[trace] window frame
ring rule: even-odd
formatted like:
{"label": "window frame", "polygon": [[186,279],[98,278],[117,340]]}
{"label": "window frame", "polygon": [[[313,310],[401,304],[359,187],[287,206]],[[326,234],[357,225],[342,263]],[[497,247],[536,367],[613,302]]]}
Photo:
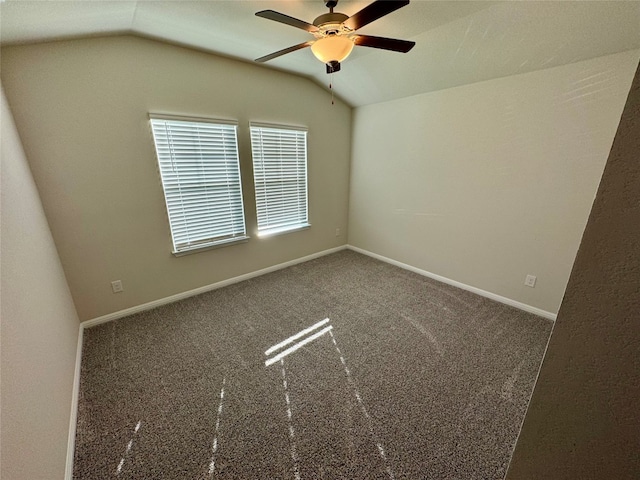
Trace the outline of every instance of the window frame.
{"label": "window frame", "polygon": [[[238,122],[231,120],[149,113],[149,121],[160,182],[162,187],[174,256],[181,256],[221,247],[247,242],[250,238],[247,234],[246,221],[238,139]],[[222,148],[221,158],[210,159],[202,162],[202,172],[196,172],[197,168],[193,166],[185,168],[182,173],[182,178],[193,182],[194,175],[201,176],[204,182],[192,186],[201,187],[194,192],[196,200],[191,202],[191,207],[184,212],[185,196],[181,190],[180,175],[175,169],[176,179],[168,180],[167,161],[173,168],[176,164],[174,152],[160,154],[156,128],[161,129],[165,125],[165,138],[161,140],[169,144],[176,140],[166,130],[167,122],[175,122],[174,128],[178,128],[179,123],[183,123],[185,129],[198,124],[208,125],[209,133],[198,132],[196,127],[194,131],[200,144],[189,145],[190,151],[184,155],[202,155],[202,139],[218,142],[213,144]],[[227,190],[216,188],[207,192],[206,182],[227,181]],[[204,229],[209,228],[210,236],[202,236],[194,224],[204,219]],[[219,204],[210,197],[224,195],[228,197],[226,202]],[[233,143],[229,148],[225,142],[229,140],[229,127],[233,127]],[[188,238],[190,226],[196,240],[180,241],[184,237]],[[193,214],[193,210],[209,209],[209,217],[204,213]],[[228,234],[213,234],[215,230],[223,230],[229,228]],[[229,211],[227,219],[220,211],[224,210],[225,204]],[[175,214],[177,208],[182,210],[182,214]],[[216,128],[220,128],[217,132],[211,133]],[[216,170],[225,172],[212,173]]]}

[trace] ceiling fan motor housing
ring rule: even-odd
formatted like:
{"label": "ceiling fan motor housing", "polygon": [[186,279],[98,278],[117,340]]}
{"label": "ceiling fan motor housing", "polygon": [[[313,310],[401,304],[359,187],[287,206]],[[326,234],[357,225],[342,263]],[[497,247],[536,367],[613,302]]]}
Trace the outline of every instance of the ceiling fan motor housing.
{"label": "ceiling fan motor housing", "polygon": [[331,12],[333,13],[328,13],[321,15],[314,20],[313,23],[316,27],[321,27],[324,25],[329,25],[333,24],[340,25],[349,18],[347,15],[340,13],[335,13]]}

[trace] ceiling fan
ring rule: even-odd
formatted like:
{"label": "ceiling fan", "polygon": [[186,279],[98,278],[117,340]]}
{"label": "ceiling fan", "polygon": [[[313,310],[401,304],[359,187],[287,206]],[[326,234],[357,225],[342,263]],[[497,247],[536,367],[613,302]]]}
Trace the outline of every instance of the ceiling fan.
{"label": "ceiling fan", "polygon": [[272,10],[257,11],[256,16],[262,17],[302,29],[312,34],[315,39],[290,47],[256,59],[255,62],[265,62],[303,48],[310,47],[314,55],[325,64],[327,73],[332,73],[340,70],[340,62],[347,58],[355,45],[388,50],[405,53],[413,48],[416,42],[357,34],[355,31],[376,20],[410,3],[410,0],[377,0],[350,17],[342,13],[333,12],[339,0],[327,0],[325,4],[331,12],[318,16],[312,24]]}

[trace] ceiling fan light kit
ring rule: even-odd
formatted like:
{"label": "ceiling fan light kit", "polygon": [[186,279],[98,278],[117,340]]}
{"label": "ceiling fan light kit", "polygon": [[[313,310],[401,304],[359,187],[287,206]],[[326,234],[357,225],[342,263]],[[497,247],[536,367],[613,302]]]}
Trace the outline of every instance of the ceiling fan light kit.
{"label": "ceiling fan light kit", "polygon": [[339,71],[341,62],[349,56],[355,45],[406,53],[414,46],[416,42],[355,34],[356,30],[410,3],[409,0],[377,0],[350,17],[344,14],[332,11],[338,2],[334,0],[330,0],[325,3],[331,12],[319,16],[311,24],[272,10],[259,11],[255,15],[302,29],[314,35],[316,41],[308,41],[273,53],[256,59],[255,62],[265,62],[283,55],[303,48],[310,47],[315,57],[325,64],[327,73],[333,73]]}
{"label": "ceiling fan light kit", "polygon": [[344,36],[328,36],[315,41],[311,46],[312,52],[316,58],[326,64],[327,64],[333,61],[341,62],[347,58],[353,49],[354,43],[352,39]]}

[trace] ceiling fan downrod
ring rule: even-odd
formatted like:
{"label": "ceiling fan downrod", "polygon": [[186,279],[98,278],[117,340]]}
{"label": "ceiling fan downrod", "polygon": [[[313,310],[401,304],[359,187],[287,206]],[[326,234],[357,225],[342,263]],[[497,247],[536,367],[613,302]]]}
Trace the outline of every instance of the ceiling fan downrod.
{"label": "ceiling fan downrod", "polygon": [[329,0],[325,2],[326,7],[330,9],[330,13],[333,13],[333,9],[337,6],[338,0]]}

